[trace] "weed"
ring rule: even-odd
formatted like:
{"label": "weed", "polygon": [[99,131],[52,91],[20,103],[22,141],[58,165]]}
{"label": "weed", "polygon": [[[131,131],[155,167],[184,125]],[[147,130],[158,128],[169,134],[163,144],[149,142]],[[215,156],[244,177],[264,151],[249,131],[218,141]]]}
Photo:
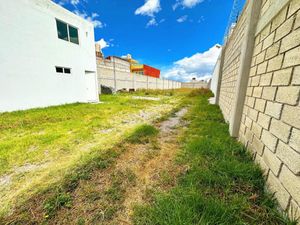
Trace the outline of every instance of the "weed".
{"label": "weed", "polygon": [[93,216],[92,220],[92,224],[96,224],[100,222],[103,222],[105,219],[105,212],[98,212]]}
{"label": "weed", "polygon": [[188,96],[191,97],[199,96],[200,95],[204,95],[209,97],[213,97],[213,96],[212,92],[208,89],[204,88],[199,88],[201,89],[194,89],[190,92]]}
{"label": "weed", "polygon": [[85,219],[83,218],[79,218],[77,222],[77,225],[85,225]]}
{"label": "weed", "polygon": [[115,184],[109,188],[105,191],[105,194],[108,200],[111,201],[120,201],[123,197],[123,189],[119,186],[121,185]]}
{"label": "weed", "polygon": [[45,218],[49,219],[54,216],[59,209],[63,207],[70,208],[72,204],[72,199],[69,193],[60,193],[48,199],[44,202]]}
{"label": "weed", "polygon": [[150,90],[144,89],[140,89],[136,91],[131,94],[146,95],[156,96],[158,95],[171,96],[175,95],[175,90]]}
{"label": "weed", "polygon": [[161,171],[160,174],[160,185],[164,186],[173,185],[174,181],[174,177],[172,177],[170,173],[167,171]]}
{"label": "weed", "polygon": [[109,220],[113,218],[113,217],[120,208],[119,206],[114,206],[116,207],[110,207],[105,210],[104,217],[105,220]]}
{"label": "weed", "polygon": [[136,128],[134,132],[131,136],[128,137],[127,141],[130,143],[141,143],[139,144],[149,143],[151,139],[157,135],[159,131],[153,126],[151,125],[145,124]]}

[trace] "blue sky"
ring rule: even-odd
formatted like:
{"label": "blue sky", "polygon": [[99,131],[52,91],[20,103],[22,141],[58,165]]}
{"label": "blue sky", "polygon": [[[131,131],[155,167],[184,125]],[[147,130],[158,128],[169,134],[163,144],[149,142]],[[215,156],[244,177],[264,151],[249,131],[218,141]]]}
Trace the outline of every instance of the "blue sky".
{"label": "blue sky", "polygon": [[154,66],[162,70],[162,75],[167,78],[185,81],[190,80],[193,76],[200,79],[209,77],[219,53],[220,49],[215,47],[216,44],[222,44],[224,33],[227,25],[233,2],[233,0],[55,0],[57,3],[94,23],[95,27],[95,42],[100,40],[105,56],[113,55],[122,56],[130,53],[133,57],[142,63]]}

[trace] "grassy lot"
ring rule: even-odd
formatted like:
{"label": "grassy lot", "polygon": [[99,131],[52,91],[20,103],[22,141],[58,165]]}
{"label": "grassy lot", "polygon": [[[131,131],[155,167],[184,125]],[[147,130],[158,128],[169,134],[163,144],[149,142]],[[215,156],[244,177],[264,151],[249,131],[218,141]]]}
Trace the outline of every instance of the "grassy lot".
{"label": "grassy lot", "polygon": [[[159,97],[160,101],[148,101],[140,99],[133,99],[129,93],[115,96],[101,96],[104,103],[99,105],[79,104],[4,114],[0,115],[1,121],[1,128],[6,136],[3,140],[14,139],[16,143],[26,137],[35,144],[26,145],[23,152],[33,152],[34,156],[22,160],[22,148],[19,151],[16,144],[9,147],[19,154],[11,154],[10,158],[11,166],[3,169],[2,175],[12,174],[12,181],[1,193],[0,202],[6,203],[2,207],[2,215],[12,205],[17,205],[16,210],[11,215],[0,218],[0,224],[42,224],[114,224],[124,209],[124,204],[135,190],[144,185],[142,176],[148,167],[147,173],[153,174],[154,185],[141,194],[142,204],[135,206],[133,212],[132,223],[139,225],[163,224],[167,225],[214,224],[295,224],[277,210],[276,201],[264,189],[265,184],[261,170],[253,161],[243,146],[229,136],[228,128],[218,107],[209,105],[207,100],[210,95],[206,90],[190,91],[183,90],[174,92],[150,92],[151,96]],[[173,139],[165,139],[159,128],[160,123],[182,107],[188,107],[188,113],[184,116],[187,127],[176,128],[177,132]],[[173,149],[172,154],[180,153],[175,161],[160,157],[160,152],[164,150],[160,144]],[[43,144],[38,140],[39,135],[54,134],[59,134],[56,138]],[[148,92],[143,91],[134,95],[149,96]],[[5,151],[0,147],[0,158],[6,159],[1,154]],[[39,167],[31,167],[27,165],[47,165]],[[160,171],[166,163],[166,170]],[[178,141],[177,134],[181,134]]]}
{"label": "grassy lot", "polygon": [[141,99],[133,99],[130,94],[106,95],[101,96],[102,104],[75,104],[9,113],[0,114],[0,203],[0,216],[5,214],[14,206],[21,204],[33,195],[48,188],[53,184],[59,182],[71,171],[79,166],[84,164],[93,157],[94,152],[98,153],[110,148],[128,136],[133,129],[138,125],[145,122],[150,122],[169,112],[180,103],[182,97],[178,95],[173,96],[173,92],[168,92],[168,96],[157,93],[156,96],[161,99],[158,101],[149,101]]}
{"label": "grassy lot", "polygon": [[251,157],[241,145],[229,136],[228,130],[228,126],[224,121],[221,112],[217,106],[209,105],[207,100],[209,95],[202,95],[198,97],[189,98],[193,106],[186,118],[190,123],[182,138],[183,147],[178,160],[179,165],[186,165],[188,169],[186,173],[180,177],[177,185],[169,191],[155,191],[149,203],[136,207],[133,219],[135,224],[142,225],[161,224],[169,225],[212,224],[267,224],[271,225],[284,224],[297,224],[288,220],[285,215],[281,214],[277,209],[277,205],[270,195],[265,192],[264,187],[265,183],[261,171],[258,166],[253,163]]}

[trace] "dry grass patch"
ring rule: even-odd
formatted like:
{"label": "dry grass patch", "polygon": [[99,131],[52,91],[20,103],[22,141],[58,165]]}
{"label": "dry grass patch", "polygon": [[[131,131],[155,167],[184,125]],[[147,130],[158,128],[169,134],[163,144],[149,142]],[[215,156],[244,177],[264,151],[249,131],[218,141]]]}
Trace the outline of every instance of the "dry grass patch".
{"label": "dry grass patch", "polygon": [[[118,95],[107,95],[101,96],[102,104],[74,104],[42,109],[37,109],[19,112],[0,114],[0,129],[1,133],[0,142],[0,203],[0,217],[6,216],[13,207],[21,206],[28,200],[42,192],[46,191],[51,187],[60,187],[63,180],[78,168],[84,167],[87,163],[100,156],[119,142],[122,142],[134,129],[137,125],[154,121],[168,113],[181,102],[182,96],[170,96],[160,95],[160,101],[146,101],[138,99],[132,99],[131,94],[120,94]],[[58,203],[54,208],[66,207],[69,203],[60,203],[60,196],[57,196]],[[49,209],[50,212],[52,205]]]}

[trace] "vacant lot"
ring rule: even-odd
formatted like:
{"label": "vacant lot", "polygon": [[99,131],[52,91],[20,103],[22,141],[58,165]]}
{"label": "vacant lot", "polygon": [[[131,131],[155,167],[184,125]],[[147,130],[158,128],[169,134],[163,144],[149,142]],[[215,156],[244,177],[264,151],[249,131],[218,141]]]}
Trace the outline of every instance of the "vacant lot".
{"label": "vacant lot", "polygon": [[[7,212],[8,206],[15,206],[14,212],[1,218],[0,224],[55,224],[137,224],[141,225],[158,224],[172,225],[209,224],[295,224],[277,209],[277,203],[270,194],[265,191],[262,172],[242,145],[229,136],[228,128],[218,107],[207,104],[211,93],[204,89],[191,91],[184,90],[173,92],[151,92],[151,98],[143,92],[102,97],[104,104],[94,105],[80,104],[9,114],[2,114],[3,118],[10,118],[11,122],[5,121],[2,128],[6,133],[6,139],[19,138],[26,135],[29,140],[37,135],[43,135],[43,129],[51,134],[58,133],[63,137],[59,142],[59,136],[43,145],[38,141],[26,146],[26,151],[33,152],[37,158],[32,157],[24,158],[21,150],[12,144],[10,148],[16,151],[10,156],[11,166],[3,170],[4,177],[11,177],[2,186],[5,193],[2,198],[6,204],[2,212]],[[27,123],[21,123],[25,118],[33,118]],[[13,132],[14,128],[21,131],[19,135]],[[23,201],[14,202],[17,196]]]}
{"label": "vacant lot", "polygon": [[76,104],[17,112],[0,114],[0,203],[0,215],[6,214],[10,210],[12,206],[20,204],[35,193],[46,189],[52,184],[60,181],[68,172],[82,164],[84,164],[91,158],[93,158],[93,153],[106,150],[110,148],[122,140],[138,125],[142,123],[150,123],[156,119],[169,112],[181,102],[181,95],[171,96],[172,92],[165,95],[158,95],[156,100],[141,98],[137,98],[129,94],[109,95],[102,95],[100,104]]}

